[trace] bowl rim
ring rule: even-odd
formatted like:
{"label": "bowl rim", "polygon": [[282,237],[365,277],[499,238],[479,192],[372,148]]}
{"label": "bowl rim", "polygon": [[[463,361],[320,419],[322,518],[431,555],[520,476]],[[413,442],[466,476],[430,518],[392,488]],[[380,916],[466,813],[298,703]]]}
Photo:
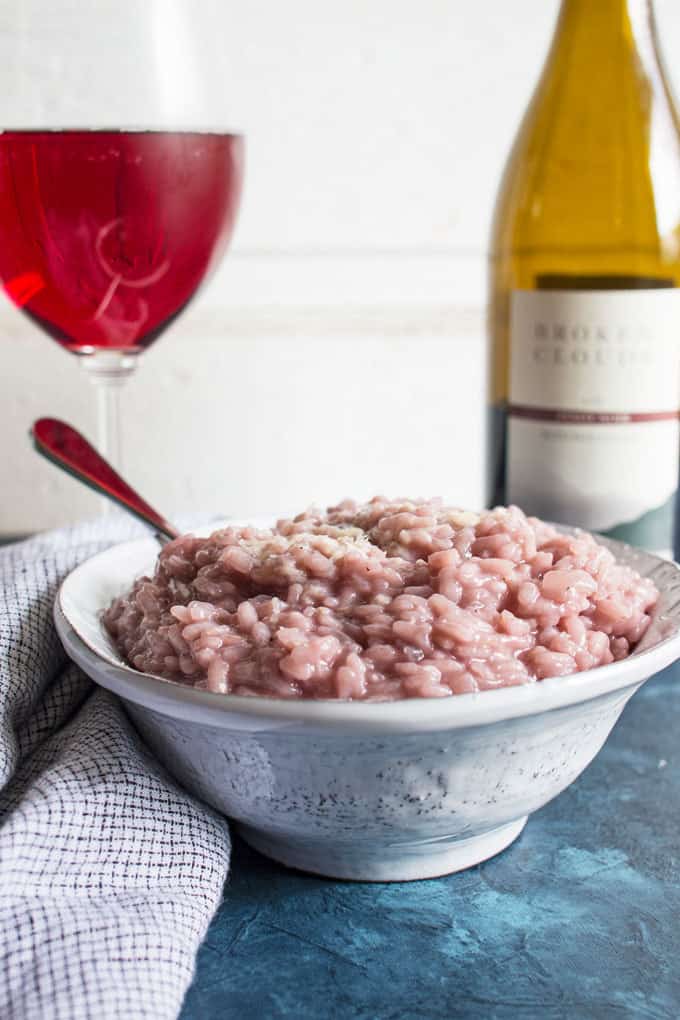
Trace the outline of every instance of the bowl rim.
{"label": "bowl rim", "polygon": [[[238,718],[244,723],[301,724],[408,731],[458,729],[537,714],[591,701],[614,691],[638,685],[680,657],[680,614],[676,618],[668,636],[620,661],[573,674],[520,685],[439,698],[412,697],[393,701],[345,701],[338,699],[284,699],[272,697],[220,694],[194,688],[159,676],[141,672],[92,645],[68,613],[68,592],[79,580],[117,554],[137,550],[151,553],[156,546],[153,538],[144,538],[114,545],[86,559],[69,573],[58,589],[54,606],[55,625],[67,651],[97,682],[128,700],[179,718],[191,717],[214,726],[231,726]],[[680,590],[680,565],[607,539],[614,550],[628,549],[630,556],[642,556],[655,561]]]}

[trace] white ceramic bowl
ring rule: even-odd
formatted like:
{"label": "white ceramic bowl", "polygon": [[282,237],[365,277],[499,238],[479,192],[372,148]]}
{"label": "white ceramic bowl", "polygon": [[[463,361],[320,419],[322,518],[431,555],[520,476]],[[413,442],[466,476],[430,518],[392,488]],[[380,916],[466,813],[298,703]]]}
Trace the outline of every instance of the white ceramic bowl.
{"label": "white ceramic bowl", "polygon": [[55,607],[56,626],[68,653],[96,682],[120,696],[143,737],[181,784],[231,818],[246,841],[265,854],[290,866],[334,877],[367,880],[407,880],[441,875],[474,865],[507,847],[520,833],[529,815],[565,789],[595,757],[630,697],[644,681],[680,657],[680,570],[676,565],[618,543],[609,543],[618,557],[654,579],[662,594],[654,619],[638,651],[626,660],[582,673],[529,685],[441,699],[412,699],[387,703],[283,700],[220,695],[199,691],[133,670],[122,662],[100,624],[100,611],[139,575],[151,571],[159,549],[153,538],[113,547],[82,564],[63,582]]}

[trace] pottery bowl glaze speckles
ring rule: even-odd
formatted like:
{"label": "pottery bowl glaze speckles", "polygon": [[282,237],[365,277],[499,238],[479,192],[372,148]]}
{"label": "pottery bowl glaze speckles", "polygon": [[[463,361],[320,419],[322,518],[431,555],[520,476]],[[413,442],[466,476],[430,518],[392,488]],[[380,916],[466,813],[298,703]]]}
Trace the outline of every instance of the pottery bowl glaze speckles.
{"label": "pottery bowl glaze speckles", "polygon": [[285,700],[212,694],[139,673],[123,663],[100,624],[101,611],[154,563],[159,548],[151,538],[115,547],[83,563],[64,582],[55,603],[55,622],[67,652],[96,682],[120,696],[143,739],[184,786],[233,820],[243,837],[255,848],[284,864],[332,877],[384,881],[434,877],[474,865],[507,847],[520,833],[529,815],[565,789],[596,756],[629,698],[645,680],[680,657],[680,570],[676,565],[618,543],[609,543],[617,557],[654,579],[662,594],[649,629],[636,652],[625,660],[582,673],[527,685],[441,699],[413,699],[381,703]]}

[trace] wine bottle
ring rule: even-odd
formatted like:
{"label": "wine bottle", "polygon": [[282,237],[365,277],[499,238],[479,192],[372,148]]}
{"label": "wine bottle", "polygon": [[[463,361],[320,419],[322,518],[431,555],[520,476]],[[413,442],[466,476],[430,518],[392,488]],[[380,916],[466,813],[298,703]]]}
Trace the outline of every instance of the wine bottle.
{"label": "wine bottle", "polygon": [[491,337],[490,502],[515,504],[544,518],[597,531],[668,555],[672,552],[680,434],[680,123],[662,60],[651,0],[563,0],[546,63],[508,159],[496,204],[491,240],[489,329]]}

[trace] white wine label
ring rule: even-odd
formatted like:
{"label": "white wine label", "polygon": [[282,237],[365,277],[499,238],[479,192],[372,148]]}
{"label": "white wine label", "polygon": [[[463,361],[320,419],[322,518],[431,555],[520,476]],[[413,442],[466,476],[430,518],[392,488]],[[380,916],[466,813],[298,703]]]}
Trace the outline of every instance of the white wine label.
{"label": "white wine label", "polygon": [[506,499],[541,517],[615,535],[627,541],[666,553],[671,549],[680,442],[680,289],[662,289],[591,291],[560,290],[516,291],[512,295],[510,333],[510,372]]}

